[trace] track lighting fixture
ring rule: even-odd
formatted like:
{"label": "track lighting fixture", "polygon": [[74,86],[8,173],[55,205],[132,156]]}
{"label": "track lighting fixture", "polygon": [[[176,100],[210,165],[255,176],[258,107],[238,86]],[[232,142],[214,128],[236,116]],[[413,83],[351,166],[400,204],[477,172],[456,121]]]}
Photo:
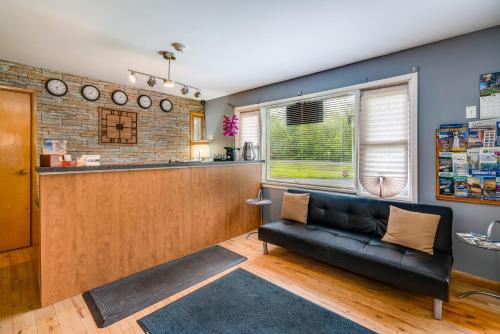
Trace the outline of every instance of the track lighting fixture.
{"label": "track lighting fixture", "polygon": [[173,88],[175,86],[175,82],[173,80],[165,79],[163,81],[163,86],[167,88]]}
{"label": "track lighting fixture", "polygon": [[148,80],[147,83],[150,87],[154,87],[156,85],[156,81],[155,77],[151,76]]}
{"label": "track lighting fixture", "polygon": [[[195,90],[194,97],[198,99],[201,95],[200,89],[171,79],[171,62],[176,59],[176,55],[170,51],[160,51],[159,53],[164,59],[168,61],[168,74],[167,78],[164,78],[130,69],[129,70],[129,78],[132,83],[135,83],[137,79],[137,75],[148,77],[146,83],[151,87],[155,87],[157,79],[162,80],[164,88],[174,88],[176,84],[182,86],[180,91],[182,95],[188,94],[191,89]],[[177,52],[182,52],[185,47],[182,43],[172,43],[172,48],[173,46]]]}

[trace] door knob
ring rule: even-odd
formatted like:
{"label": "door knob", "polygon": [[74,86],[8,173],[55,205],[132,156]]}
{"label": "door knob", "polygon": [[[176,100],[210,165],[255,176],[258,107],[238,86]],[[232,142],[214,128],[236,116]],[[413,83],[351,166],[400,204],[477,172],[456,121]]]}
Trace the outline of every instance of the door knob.
{"label": "door knob", "polygon": [[25,170],[25,169],[21,169],[19,172],[20,175],[25,175],[29,173]]}

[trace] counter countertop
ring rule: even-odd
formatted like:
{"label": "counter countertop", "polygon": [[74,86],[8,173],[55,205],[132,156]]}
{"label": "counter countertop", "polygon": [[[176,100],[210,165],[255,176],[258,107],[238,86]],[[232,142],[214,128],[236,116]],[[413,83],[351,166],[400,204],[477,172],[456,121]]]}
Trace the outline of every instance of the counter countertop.
{"label": "counter countertop", "polygon": [[123,171],[147,169],[159,169],[176,168],[199,167],[221,166],[263,163],[265,160],[258,160],[248,161],[241,160],[237,161],[224,161],[202,162],[197,161],[183,162],[150,163],[146,164],[120,164],[112,165],[90,166],[60,167],[37,167],[37,172],[41,175],[76,173],[103,172]]}

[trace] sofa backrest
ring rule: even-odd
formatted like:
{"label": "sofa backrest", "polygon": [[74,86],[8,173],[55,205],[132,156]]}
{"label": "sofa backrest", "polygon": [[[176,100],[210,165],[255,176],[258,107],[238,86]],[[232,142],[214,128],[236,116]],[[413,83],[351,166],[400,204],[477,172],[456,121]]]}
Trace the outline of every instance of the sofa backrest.
{"label": "sofa backrest", "polygon": [[387,227],[390,205],[406,210],[440,215],[441,217],[437,230],[434,245],[434,251],[446,252],[452,255],[452,228],[453,212],[449,207],[388,201],[350,195],[319,191],[314,191],[299,189],[289,189],[288,192],[297,193],[309,193],[310,197],[308,209],[308,219],[307,224],[320,225],[360,233],[368,234],[380,238],[385,234]]}

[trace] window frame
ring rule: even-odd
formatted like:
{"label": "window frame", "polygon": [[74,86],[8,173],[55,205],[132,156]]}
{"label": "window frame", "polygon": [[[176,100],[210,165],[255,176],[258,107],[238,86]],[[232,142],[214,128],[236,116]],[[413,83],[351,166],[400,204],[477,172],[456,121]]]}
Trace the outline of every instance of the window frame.
{"label": "window frame", "polygon": [[[325,190],[348,193],[356,193],[357,185],[357,172],[355,164],[357,154],[356,152],[356,142],[355,127],[353,127],[353,145],[352,150],[353,176],[353,187],[351,188],[337,186],[325,185],[324,186],[320,185],[294,182],[290,182],[270,179],[267,177],[269,172],[270,167],[267,158],[270,146],[266,139],[266,148],[263,157],[265,157],[265,170],[263,179],[265,184],[300,187],[301,188]],[[311,96],[317,94],[311,94],[302,96],[296,101],[303,101],[319,99],[323,100],[328,99],[345,96],[346,95],[354,95],[355,107],[353,117],[356,118],[357,100],[356,91],[352,90],[343,90],[335,93],[323,94],[316,96]],[[261,116],[266,119],[265,128],[261,131],[267,139],[267,118],[266,109],[270,106],[277,108],[285,106],[295,101],[295,97],[294,100],[290,100],[290,102],[274,103],[267,103],[261,107]]]}
{"label": "window frame", "polygon": [[[260,142],[258,148],[258,154],[255,160],[260,160],[263,155],[264,157],[263,150],[263,142],[262,144],[263,133],[262,128],[263,130],[262,120],[263,122],[262,111],[260,104],[251,105],[240,107],[236,107],[234,110],[235,116],[236,114],[238,118],[241,122],[241,114],[248,112],[258,112],[259,132],[259,140]],[[235,143],[241,146],[240,140],[240,134],[241,130],[240,128],[235,137]],[[244,147],[240,147],[241,150]],[[241,124],[238,125],[241,127]]]}
{"label": "window frame", "polygon": [[[411,202],[418,203],[418,72],[415,72],[406,74],[358,84],[325,91],[272,101],[236,108],[238,111],[244,110],[260,108],[261,144],[260,157],[265,160],[265,167],[262,171],[262,182],[263,186],[267,186],[281,188],[293,187],[309,189],[313,189],[356,194],[360,196],[377,197],[361,191],[358,178],[359,137],[359,119],[361,90],[379,88],[400,84],[408,83],[408,88],[410,108],[409,178],[410,190],[407,197],[391,197],[390,199],[396,201]],[[328,186],[320,186],[271,180],[267,179],[268,167],[267,159],[269,148],[267,129],[266,108],[314,98],[324,98],[347,94],[355,92],[354,128],[353,145],[354,189],[350,189]]]}

